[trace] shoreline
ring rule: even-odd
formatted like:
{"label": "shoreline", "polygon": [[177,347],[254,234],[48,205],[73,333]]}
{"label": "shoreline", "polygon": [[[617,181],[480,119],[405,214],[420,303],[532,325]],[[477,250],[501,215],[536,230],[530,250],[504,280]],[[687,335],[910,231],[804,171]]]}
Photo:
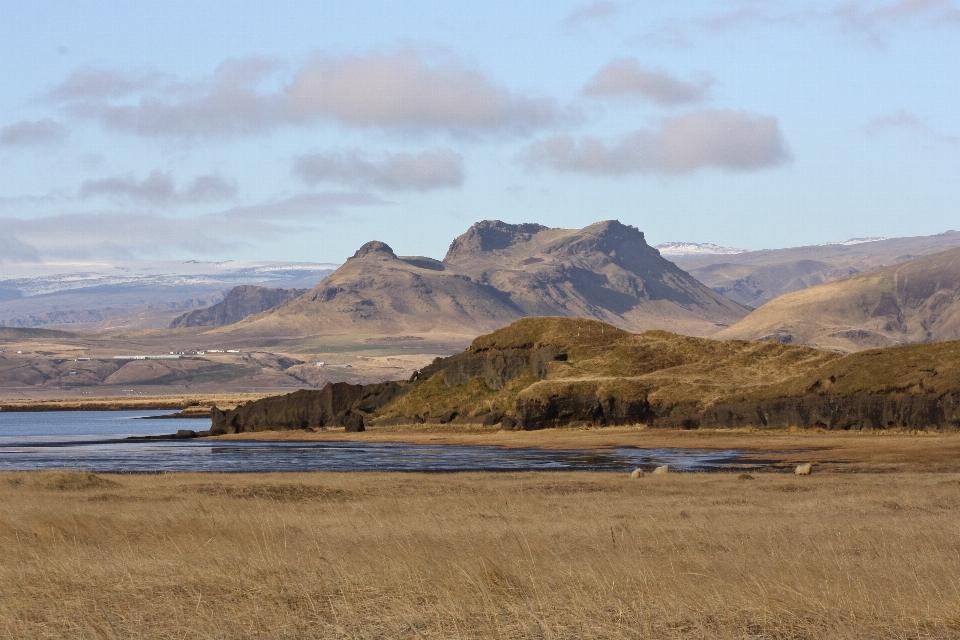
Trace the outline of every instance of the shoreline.
{"label": "shoreline", "polygon": [[653,429],[642,426],[557,428],[534,431],[505,431],[492,427],[451,427],[447,425],[415,425],[408,427],[372,427],[361,433],[349,433],[339,430],[295,431],[270,431],[214,436],[208,437],[215,441],[354,442],[402,443],[432,445],[498,446],[505,448],[574,449],[608,449],[621,447],[723,450],[730,449],[748,453],[745,461],[777,455],[778,461],[769,468],[777,470],[807,462],[812,462],[817,473],[826,471],[840,473],[921,471],[930,472],[960,472],[960,433],[912,432],[835,432],[816,430],[681,430]]}
{"label": "shoreline", "polygon": [[[384,426],[371,425],[364,432],[348,433],[339,428],[314,430],[266,431],[214,436],[197,435],[205,440],[220,441],[337,442],[403,443],[429,445],[495,446],[506,448],[571,449],[608,449],[622,447],[720,450],[733,449],[748,453],[748,459],[768,459],[775,453],[777,461],[770,469],[780,471],[789,466],[809,462],[814,464],[815,472],[847,473],[920,471],[925,472],[960,472],[960,432],[939,432],[895,430],[862,432],[830,431],[819,429],[709,429],[681,430],[650,428],[645,426],[563,427],[529,431],[505,431],[495,426],[484,427],[478,424],[415,424]],[[181,410],[162,419],[208,418],[211,405],[223,407],[253,399],[260,394],[188,395],[184,396],[70,401],[64,400],[17,402],[0,402],[0,412],[147,410]]]}

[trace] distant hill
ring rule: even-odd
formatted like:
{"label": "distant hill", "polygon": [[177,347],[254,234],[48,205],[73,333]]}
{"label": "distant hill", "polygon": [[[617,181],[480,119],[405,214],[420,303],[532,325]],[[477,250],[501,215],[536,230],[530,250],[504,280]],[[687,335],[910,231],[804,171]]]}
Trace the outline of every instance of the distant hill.
{"label": "distant hill", "polygon": [[697,335],[708,335],[743,318],[748,310],[707,288],[648,246],[641,231],[614,221],[600,222],[580,230],[554,229],[534,224],[508,224],[498,221],[482,221],[454,240],[443,260],[397,256],[389,246],[376,240],[363,245],[353,257],[306,295],[248,319],[229,329],[239,335],[300,337],[322,334],[361,334],[436,333],[472,336],[501,327],[520,317],[535,315],[571,316],[598,319],[633,331],[657,328]]}
{"label": "distant hill", "polygon": [[733,326],[719,333],[716,337],[756,340],[774,340],[847,352],[876,347],[960,339],[960,247],[892,266],[795,292],[770,301]]}
{"label": "distant hill", "polygon": [[193,327],[217,327],[233,324],[253,314],[269,310],[288,300],[295,298],[307,292],[309,289],[294,289],[272,288],[249,285],[243,285],[232,288],[222,301],[207,308],[193,310],[174,319],[169,325],[170,329]]}
{"label": "distant hill", "polygon": [[937,235],[887,239],[877,238],[858,238],[842,242],[784,249],[756,251],[722,255],[701,254],[669,255],[669,259],[715,291],[733,300],[756,308],[781,295],[927,255],[960,245],[960,232],[948,231]]}

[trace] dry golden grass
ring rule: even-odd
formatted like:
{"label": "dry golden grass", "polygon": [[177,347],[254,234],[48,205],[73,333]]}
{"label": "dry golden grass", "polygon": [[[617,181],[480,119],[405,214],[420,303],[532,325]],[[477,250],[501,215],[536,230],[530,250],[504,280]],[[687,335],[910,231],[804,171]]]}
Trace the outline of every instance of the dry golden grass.
{"label": "dry golden grass", "polygon": [[748,483],[738,474],[675,474],[631,480],[624,474],[322,474],[103,476],[73,473],[0,473],[0,636],[15,638],[673,638],[767,638],[960,637],[960,474],[817,474],[802,478],[780,474],[754,474]]}

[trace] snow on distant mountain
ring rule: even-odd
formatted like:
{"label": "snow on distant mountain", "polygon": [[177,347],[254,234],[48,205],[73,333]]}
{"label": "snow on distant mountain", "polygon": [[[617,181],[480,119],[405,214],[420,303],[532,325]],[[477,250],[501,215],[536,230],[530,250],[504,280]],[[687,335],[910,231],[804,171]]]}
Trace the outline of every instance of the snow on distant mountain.
{"label": "snow on distant mountain", "polygon": [[25,297],[97,287],[125,286],[171,288],[203,286],[228,288],[241,284],[271,285],[289,287],[311,288],[338,266],[334,264],[306,263],[230,261],[222,262],[189,261],[111,261],[4,264],[0,271],[0,290]]}
{"label": "snow on distant mountain", "polygon": [[862,238],[854,238],[843,241],[821,243],[816,246],[847,246],[860,244],[888,240],[884,237],[866,237]]}
{"label": "snow on distant mountain", "polygon": [[709,243],[667,242],[655,246],[659,251],[662,256],[680,256],[703,255],[727,255],[744,253],[748,250],[721,246]]}

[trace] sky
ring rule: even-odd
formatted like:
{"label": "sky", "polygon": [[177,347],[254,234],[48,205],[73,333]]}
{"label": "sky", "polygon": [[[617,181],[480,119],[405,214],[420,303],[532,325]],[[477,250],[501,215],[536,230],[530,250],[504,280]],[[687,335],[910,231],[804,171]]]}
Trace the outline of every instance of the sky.
{"label": "sky", "polygon": [[704,242],[748,249],[780,248],[864,237],[928,235],[960,227],[960,4],[947,0],[694,2],[424,1],[335,2],[6,0],[0,5],[0,273],[5,263],[113,258],[343,262],[365,241],[381,239],[402,255],[442,257],[452,239],[483,219],[577,229],[608,218],[639,227],[651,245],[671,241]]}

